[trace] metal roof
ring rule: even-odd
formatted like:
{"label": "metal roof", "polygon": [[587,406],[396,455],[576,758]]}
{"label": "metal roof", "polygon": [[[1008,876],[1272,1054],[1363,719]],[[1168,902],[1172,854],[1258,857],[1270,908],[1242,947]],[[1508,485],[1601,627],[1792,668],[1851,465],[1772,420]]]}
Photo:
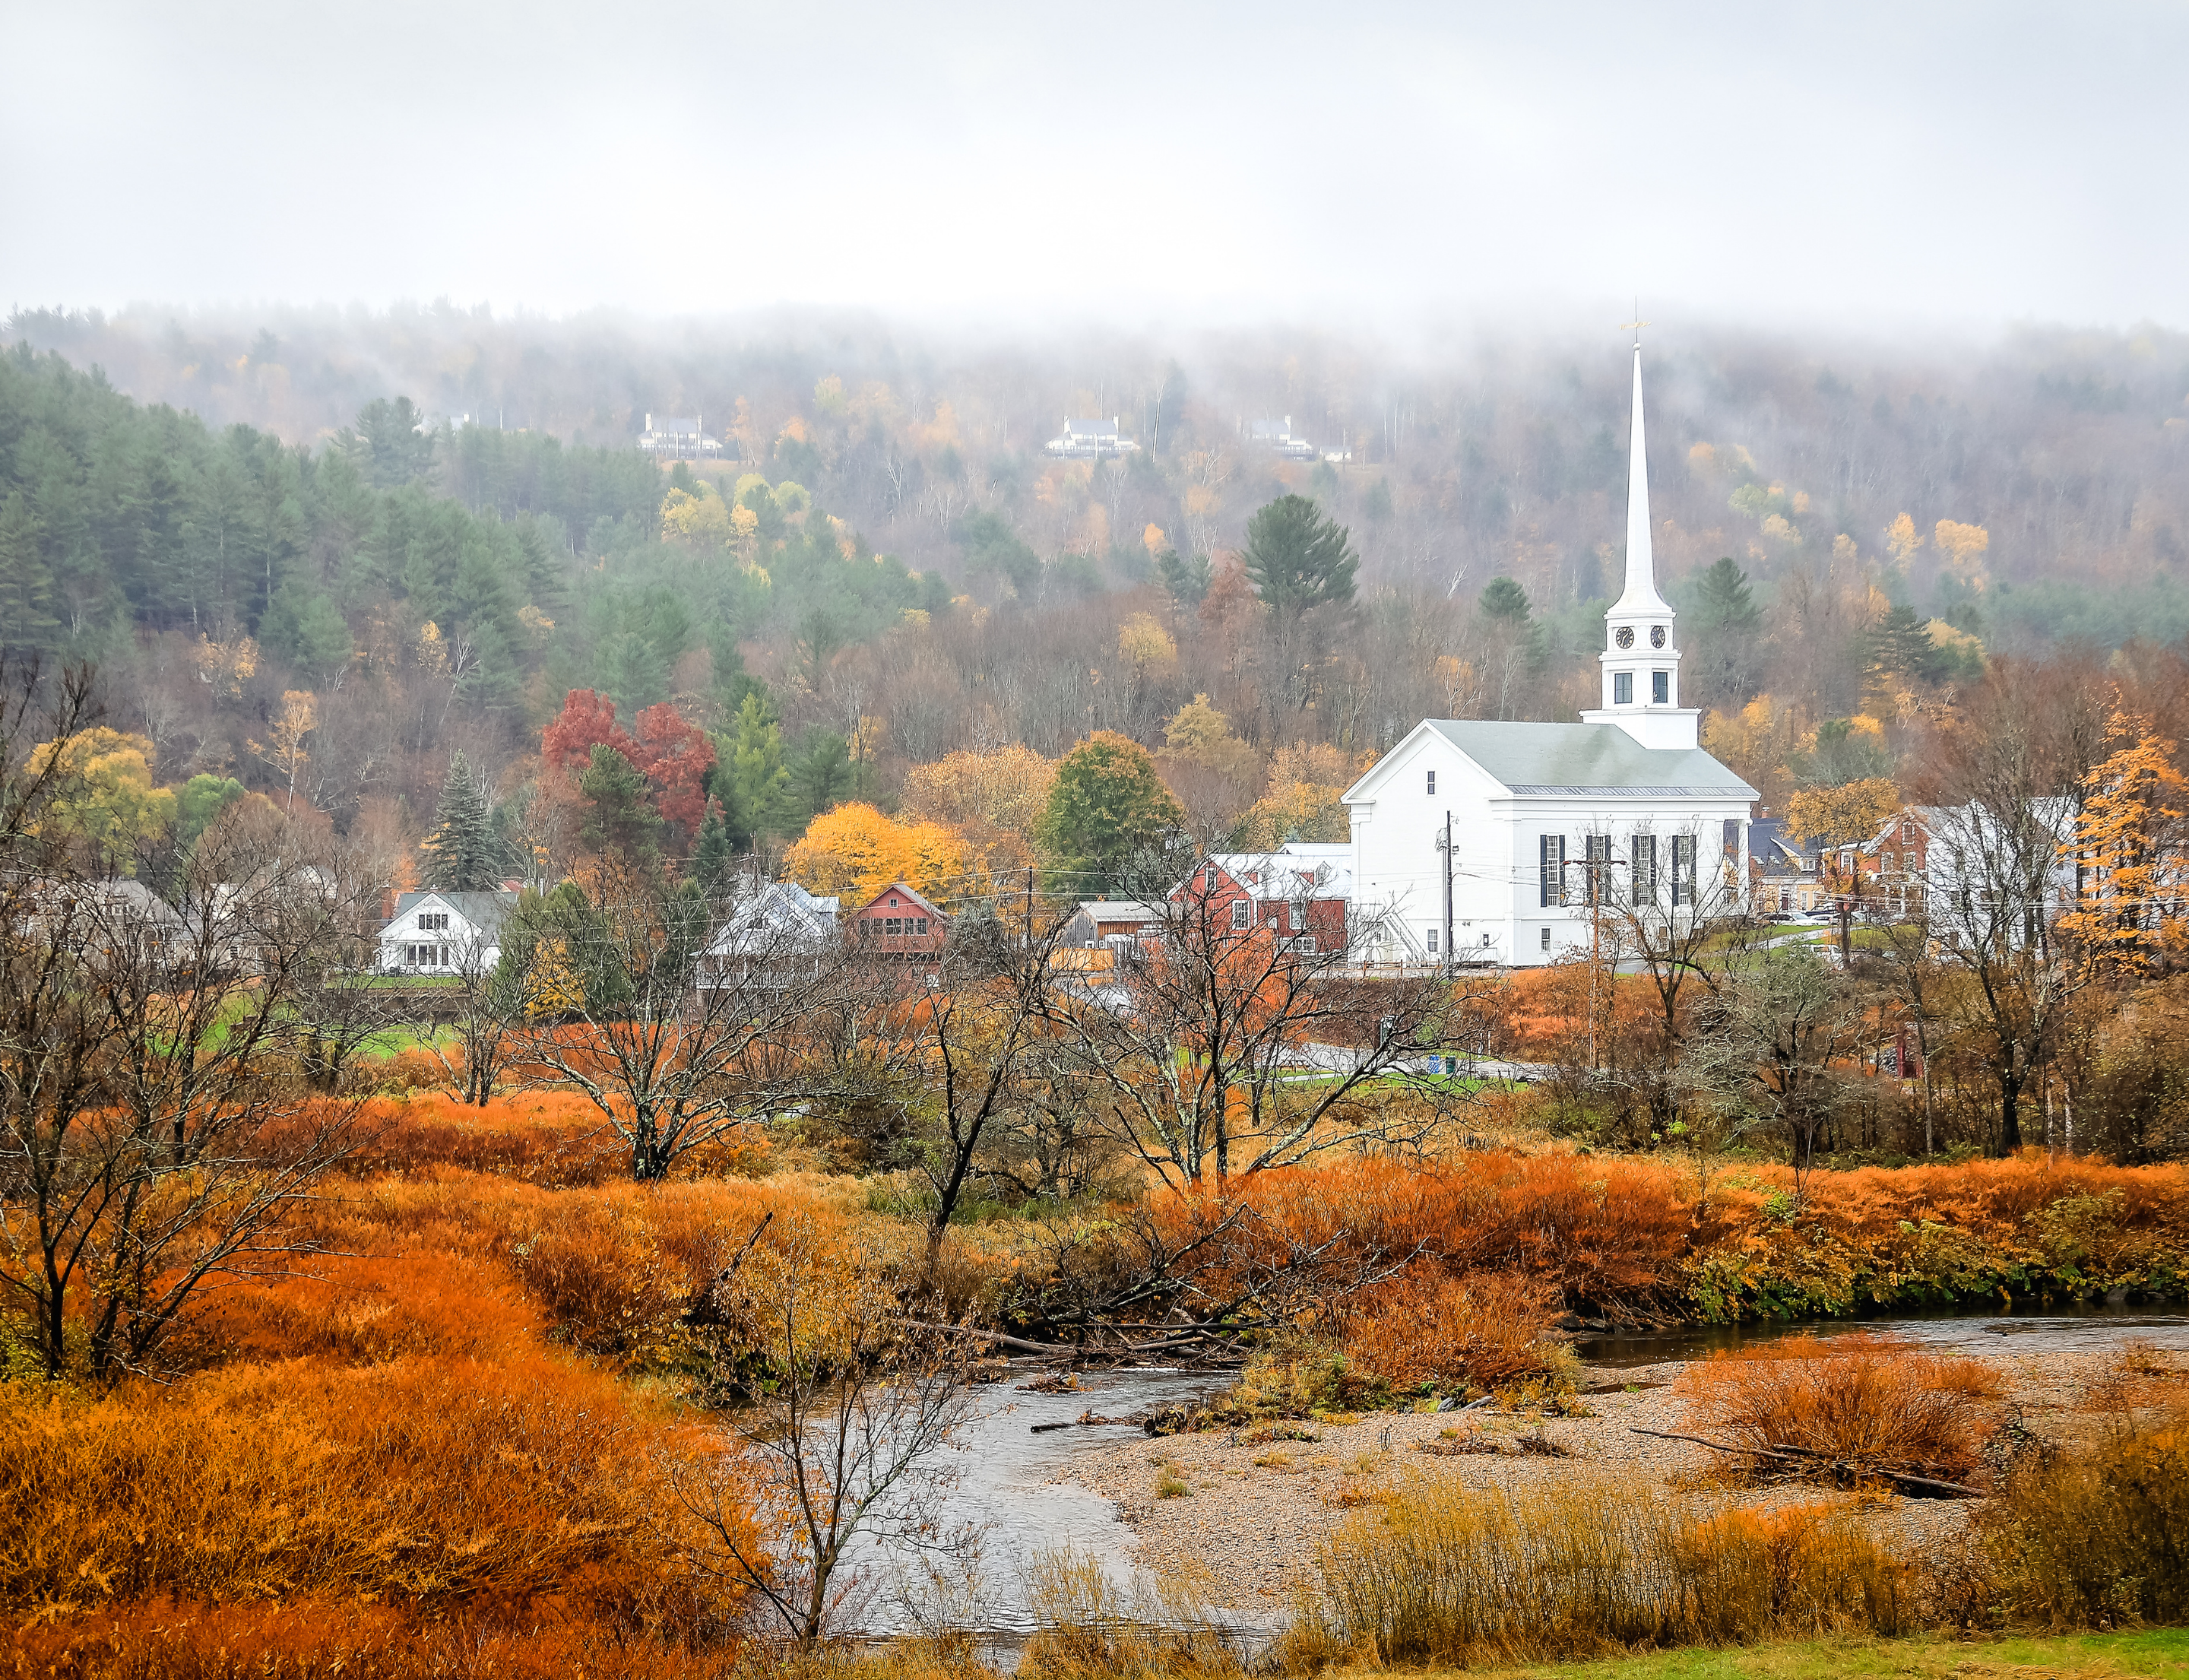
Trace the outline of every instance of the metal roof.
{"label": "metal roof", "polygon": [[1756,791],[1701,749],[1647,749],[1615,724],[1428,720],[1426,725],[1516,796],[1757,798]]}

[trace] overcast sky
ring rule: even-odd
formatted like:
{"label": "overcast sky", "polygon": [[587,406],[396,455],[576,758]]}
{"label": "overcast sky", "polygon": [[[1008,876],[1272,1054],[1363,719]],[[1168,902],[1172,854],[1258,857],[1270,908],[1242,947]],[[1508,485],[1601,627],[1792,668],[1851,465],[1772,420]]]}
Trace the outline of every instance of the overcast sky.
{"label": "overcast sky", "polygon": [[2186,321],[2189,8],[2178,4],[1595,6],[1293,4],[619,5],[79,3],[0,0],[9,88],[0,105],[0,306],[432,301],[561,313],[603,304],[658,314],[843,304],[939,320],[1408,323],[1507,314],[1621,320],[1633,292],[1654,318],[1684,311],[1779,327]]}

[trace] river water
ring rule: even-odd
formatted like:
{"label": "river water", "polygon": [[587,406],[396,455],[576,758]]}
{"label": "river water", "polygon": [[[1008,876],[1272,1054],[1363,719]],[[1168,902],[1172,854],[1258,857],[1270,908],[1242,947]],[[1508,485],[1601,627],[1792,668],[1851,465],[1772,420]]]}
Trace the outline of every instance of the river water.
{"label": "river water", "polygon": [[[1232,1381],[1230,1372],[1122,1369],[1083,1373],[1078,1392],[1050,1394],[1025,1392],[1003,1383],[976,1391],[977,1417],[958,1434],[952,1467],[958,1478],[942,1519],[945,1526],[974,1522],[984,1530],[976,1624],[1006,1653],[1034,1627],[1022,1572],[1036,1551],[1068,1547],[1098,1558],[1121,1585],[1131,1581],[1130,1535],[1113,1501],[1083,1489],[1051,1484],[1078,1456],[1143,1434],[1138,1423],[1081,1426],[1035,1434],[1034,1425],[1069,1422],[1086,1412],[1116,1417],[1179,1400],[1196,1400],[1220,1392]],[[876,1594],[859,1619],[863,1634],[884,1637],[911,1631],[911,1617],[886,1587]],[[891,1574],[890,1560],[856,1553],[850,1561],[878,1578]],[[1041,1373],[1029,1371],[1017,1380],[1029,1381]]]}
{"label": "river water", "polygon": [[1714,1352],[1764,1343],[1790,1335],[1812,1334],[1822,1338],[1864,1332],[1893,1336],[1934,1352],[1978,1356],[2087,1353],[2141,1338],[2165,1349],[2189,1349],[2189,1313],[2094,1304],[2028,1304],[1973,1313],[1966,1308],[1865,1318],[1815,1321],[1757,1321],[1734,1325],[1689,1325],[1657,1332],[1576,1337],[1573,1347],[1585,1363],[1616,1369],[1704,1358]]}

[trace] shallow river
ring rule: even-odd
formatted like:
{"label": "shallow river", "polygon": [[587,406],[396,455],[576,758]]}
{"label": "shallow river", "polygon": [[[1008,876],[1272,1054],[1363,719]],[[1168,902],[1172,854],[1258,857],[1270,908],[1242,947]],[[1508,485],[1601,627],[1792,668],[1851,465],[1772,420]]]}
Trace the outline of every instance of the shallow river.
{"label": "shallow river", "polygon": [[2189,1313],[2092,1304],[2082,1305],[2023,1306],[1977,1313],[1963,1309],[1852,1320],[1756,1321],[1732,1326],[1688,1326],[1645,1334],[1576,1337],[1573,1346],[1585,1362],[1612,1368],[1704,1358],[1711,1353],[1802,1333],[1824,1338],[1864,1332],[1892,1335],[1936,1351],[1971,1355],[2086,1353],[2139,1338],[2168,1349],[2189,1349]]}
{"label": "shallow river", "polygon": [[[1139,1424],[1076,1427],[1034,1434],[1033,1425],[1072,1420],[1087,1411],[1115,1417],[1144,1411],[1151,1406],[1213,1394],[1230,1384],[1230,1374],[1169,1370],[1122,1370],[1083,1374],[1077,1393],[1050,1394],[1021,1392],[1005,1382],[977,1391],[980,1416],[960,1434],[953,1466],[959,1479],[945,1517],[946,1524],[975,1522],[986,1528],[982,1553],[983,1598],[976,1621],[1007,1646],[1032,1627],[1021,1570],[1035,1551],[1069,1546],[1100,1558],[1120,1582],[1131,1579],[1130,1536],[1112,1501],[1083,1489],[1049,1485],[1079,1455],[1142,1435]],[[866,1632],[883,1635],[907,1631],[908,1616],[885,1590],[859,1618]],[[877,1560],[868,1554],[857,1561],[876,1573]],[[1027,1372],[1015,1380],[1032,1381],[1040,1372]]]}
{"label": "shallow river", "polygon": [[[1076,1418],[1085,1410],[1111,1417],[1220,1391],[1230,1381],[1227,1372],[1118,1371],[1083,1375],[1078,1393],[1041,1395],[999,1384],[980,1391],[981,1417],[961,1434],[949,1521],[984,1525],[983,1598],[970,1620],[987,1631],[987,1654],[1005,1668],[1032,1623],[1021,1571],[1034,1551],[1070,1545],[1099,1558],[1121,1582],[1131,1578],[1131,1536],[1113,1502],[1082,1489],[1051,1485],[1078,1457],[1140,1434],[1137,1425],[1073,1428],[1036,1434],[1032,1426]],[[1626,1367],[1703,1357],[1711,1352],[1796,1333],[1888,1332],[1936,1349],[1981,1356],[2091,1352],[2138,1338],[2168,1349],[2189,1349],[2189,1313],[2096,1305],[1971,1314],[1964,1310],[1865,1319],[1684,1327],[1648,1336],[1577,1338],[1575,1349],[1592,1366]],[[865,1633],[882,1638],[910,1631],[907,1614],[882,1591],[858,1618]],[[886,1564],[869,1554],[859,1560],[872,1579],[889,1574]]]}

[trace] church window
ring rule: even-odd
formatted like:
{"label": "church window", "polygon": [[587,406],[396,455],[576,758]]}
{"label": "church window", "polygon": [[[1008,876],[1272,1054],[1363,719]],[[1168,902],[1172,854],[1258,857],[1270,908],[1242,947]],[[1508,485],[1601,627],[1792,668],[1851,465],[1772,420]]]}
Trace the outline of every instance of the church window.
{"label": "church window", "polygon": [[1557,906],[1564,902],[1564,884],[1565,854],[1565,837],[1561,834],[1547,834],[1539,837],[1539,907]]}
{"label": "church window", "polygon": [[1654,835],[1637,834],[1631,840],[1631,874],[1632,899],[1636,905],[1654,904],[1657,899],[1657,853]]}
{"label": "church window", "polygon": [[1433,796],[1436,792],[1436,772],[1433,768],[1426,772],[1426,793]]}
{"label": "church window", "polygon": [[1633,700],[1633,676],[1632,672],[1618,672],[1613,676],[1613,701],[1615,705],[1632,704]]}
{"label": "church window", "polygon": [[1609,834],[1592,834],[1584,837],[1587,863],[1585,887],[1586,902],[1593,907],[1609,896],[1606,891],[1611,855],[1611,840]]}
{"label": "church window", "polygon": [[1672,901],[1675,907],[1693,906],[1696,897],[1696,835],[1686,834],[1672,836]]}
{"label": "church window", "polygon": [[1739,823],[1738,819],[1728,818],[1722,820],[1722,850],[1727,856],[1737,855],[1739,841]]}
{"label": "church window", "polygon": [[1666,670],[1657,670],[1651,673],[1652,679],[1651,688],[1653,704],[1670,704],[1670,672]]}

